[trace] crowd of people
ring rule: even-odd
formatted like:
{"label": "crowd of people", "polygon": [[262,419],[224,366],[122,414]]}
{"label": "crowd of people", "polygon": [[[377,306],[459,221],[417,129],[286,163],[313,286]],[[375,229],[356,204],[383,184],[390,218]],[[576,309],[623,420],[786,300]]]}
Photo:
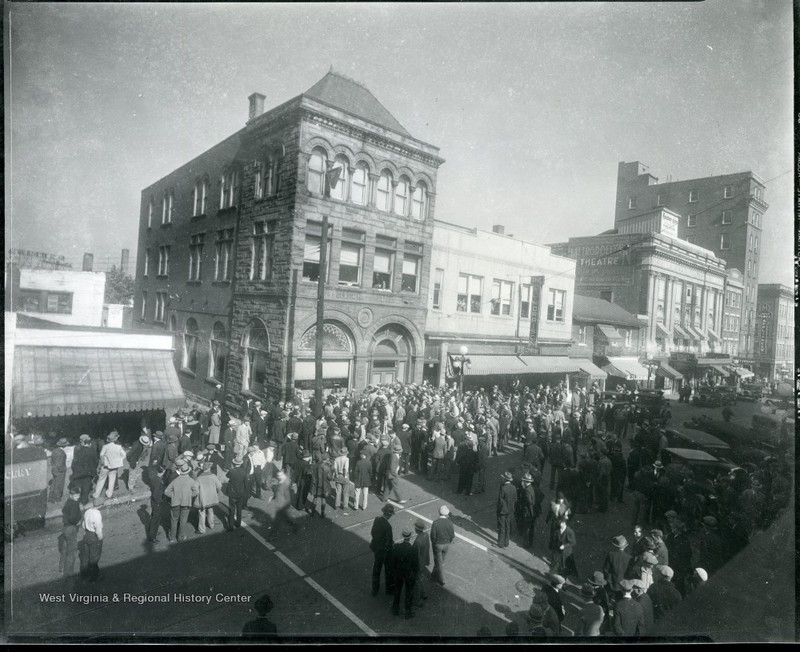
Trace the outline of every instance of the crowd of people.
{"label": "crowd of people", "polygon": [[[453,482],[456,493],[470,495],[496,490],[497,548],[508,547],[513,534],[530,551],[538,537],[546,540],[551,583],[536,594],[528,616],[531,634],[560,635],[564,612],[557,598],[569,577],[585,599],[579,634],[589,636],[604,633],[627,635],[643,634],[675,604],[715,573],[788,499],[792,486],[785,460],[776,458],[714,478],[695,478],[689,469],[667,462],[665,429],[672,417],[666,400],[656,409],[641,409],[631,392],[627,403],[601,395],[597,387],[569,389],[564,383],[527,388],[516,383],[505,391],[496,387],[461,393],[455,388],[415,385],[369,386],[362,392],[328,397],[323,402],[247,400],[235,409],[218,394],[209,409],[185,409],[169,418],[164,432],[143,428],[138,440],[125,451],[112,431],[103,443],[83,434],[70,460],[59,454],[50,493],[57,500],[68,469],[70,499],[64,508],[62,572],[71,574],[70,556],[81,518],[91,512],[92,534],[102,542],[94,507],[81,514],[81,507],[112,497],[122,468],[129,491],[142,482],[151,489],[148,540],[157,543],[163,517],[169,512],[168,541],[184,541],[191,519],[200,533],[216,526],[215,509],[226,478],[229,510],[223,525],[230,531],[241,526],[242,512],[252,498],[264,498],[274,510],[270,536],[296,529],[294,509],[325,519],[327,510],[366,510],[371,493],[385,503],[372,531],[373,595],[379,591],[382,570],[386,589],[394,594],[393,611],[400,615],[400,595],[404,593],[406,618],[425,603],[425,578],[444,584],[444,561],[454,534],[446,506],[429,531],[421,520],[395,543],[389,523],[395,504],[404,505],[407,496],[403,476],[414,473],[435,484]],[[604,568],[588,574],[582,572],[573,515],[590,512],[606,513],[610,502],[630,504],[631,543],[621,534],[613,538]],[[489,458],[504,453],[512,440],[522,447],[522,461],[504,471],[499,483],[486,477]],[[97,578],[97,542],[90,541],[92,565],[82,565],[85,575]],[[60,439],[57,449],[70,443]]]}

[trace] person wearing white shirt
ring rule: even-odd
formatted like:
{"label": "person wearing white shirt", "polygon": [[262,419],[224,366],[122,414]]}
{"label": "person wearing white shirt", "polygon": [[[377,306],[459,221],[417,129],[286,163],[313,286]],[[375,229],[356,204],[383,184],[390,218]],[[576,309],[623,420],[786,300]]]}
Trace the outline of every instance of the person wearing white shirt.
{"label": "person wearing white shirt", "polygon": [[103,539],[103,521],[101,513],[97,508],[100,499],[96,497],[92,506],[85,511],[83,518],[83,527],[85,531],[82,541],[81,560],[81,575],[90,582],[100,580],[99,563],[102,553]]}
{"label": "person wearing white shirt", "polygon": [[117,477],[123,466],[126,456],[124,449],[117,442],[119,435],[116,431],[112,431],[107,438],[108,443],[103,446],[100,453],[100,470],[94,494],[95,499],[99,497],[105,487],[108,478],[108,488],[106,492],[106,498],[111,498],[116,487]]}
{"label": "person wearing white shirt", "polygon": [[[267,460],[263,451],[254,445],[248,448],[248,455],[250,462],[249,467],[250,483],[251,489],[255,489],[255,497],[260,499],[262,494],[263,484],[264,467],[266,466]],[[273,454],[274,457],[274,449]]]}

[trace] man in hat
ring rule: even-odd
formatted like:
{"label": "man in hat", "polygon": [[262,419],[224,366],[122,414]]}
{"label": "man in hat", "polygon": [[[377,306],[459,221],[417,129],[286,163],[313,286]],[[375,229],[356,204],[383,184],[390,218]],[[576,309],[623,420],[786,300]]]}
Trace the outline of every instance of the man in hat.
{"label": "man in hat", "polygon": [[273,603],[269,596],[265,594],[258,599],[253,606],[257,614],[257,618],[245,624],[242,631],[242,638],[248,638],[259,639],[263,637],[270,637],[277,634],[277,626],[266,617],[273,608]]}
{"label": "man in hat", "polygon": [[196,478],[198,488],[197,499],[197,506],[199,510],[198,517],[198,532],[202,534],[206,532],[206,523],[210,529],[214,529],[216,524],[215,518],[214,509],[219,502],[219,493],[222,489],[222,485],[218,477],[212,470],[212,462],[202,462],[200,474]]}
{"label": "man in hat", "polygon": [[536,521],[541,513],[541,502],[543,498],[543,494],[533,485],[533,478],[530,473],[526,473],[521,477],[522,490],[520,498],[522,507],[522,518],[524,543],[525,547],[529,549],[533,547],[534,534]]}
{"label": "man in hat", "polygon": [[267,459],[263,451],[255,445],[250,445],[247,450],[247,457],[244,461],[244,467],[248,474],[251,495],[254,495],[257,499],[261,499],[264,482],[264,471],[267,464]]}
{"label": "man in hat", "polygon": [[628,543],[626,538],[622,535],[618,535],[612,538],[612,548],[607,554],[603,564],[603,574],[612,591],[616,592],[620,591],[620,587],[619,582],[624,579],[631,562],[631,557],[626,550]]}
{"label": "man in hat", "polygon": [[657,565],[658,561],[652,551],[648,550],[642,554],[638,560],[634,560],[632,566],[627,575],[629,579],[640,579],[644,584],[646,592],[653,583],[653,568]]}
{"label": "man in hat", "polygon": [[560,624],[558,616],[553,608],[550,604],[547,596],[541,589],[534,594],[531,607],[528,614],[530,626],[531,612],[536,608],[541,614],[541,625],[545,630],[547,636],[557,636],[560,632]]}
{"label": "man in hat", "polygon": [[354,509],[359,509],[366,510],[368,502],[369,487],[372,485],[372,465],[367,455],[367,452],[363,446],[359,453],[359,459],[355,467],[353,480],[355,487],[355,502]]}
{"label": "man in hat", "polygon": [[613,609],[614,599],[609,594],[609,586],[603,575],[602,571],[594,571],[592,577],[588,582],[594,588],[594,602],[602,608],[606,616],[606,625],[607,627],[613,614]]}
{"label": "man in hat", "polygon": [[250,445],[252,435],[251,424],[251,417],[249,413],[244,415],[242,422],[236,426],[234,445],[234,456],[242,461]]}
{"label": "man in hat", "polygon": [[702,518],[702,530],[700,535],[699,552],[699,558],[700,564],[710,575],[715,572],[724,564],[724,555],[722,541],[718,531],[718,523],[715,517],[708,515]]}
{"label": "man in hat", "polygon": [[350,505],[351,483],[349,477],[349,460],[347,448],[341,448],[338,455],[334,460],[333,467],[333,471],[335,487],[335,494],[334,509],[339,510],[346,511]]}
{"label": "man in hat", "polygon": [[386,476],[387,495],[386,499],[394,501],[400,504],[404,504],[408,501],[401,494],[399,490],[399,478],[400,461],[402,453],[402,446],[399,441],[395,441],[390,455],[388,458],[388,466]]}
{"label": "man in hat", "polygon": [[151,512],[147,528],[147,538],[150,543],[157,543],[159,538],[157,538],[162,518],[162,509],[164,486],[163,480],[164,468],[156,461],[152,461],[147,468],[148,478],[148,484],[151,492],[150,501]]}
{"label": "man in hat", "polygon": [[605,618],[605,614],[603,608],[594,602],[594,588],[591,584],[585,583],[581,588],[582,605],[579,614],[579,623],[575,631],[575,637],[596,637],[601,635],[601,627]]}
{"label": "man in hat", "polygon": [[708,574],[703,568],[695,568],[687,582],[687,595],[698,589],[705,587],[708,583]]}
{"label": "man in hat", "polygon": [[91,583],[100,579],[99,562],[102,554],[103,538],[103,521],[101,513],[97,508],[101,501],[100,497],[95,497],[91,506],[83,513],[83,520],[84,536],[81,543],[81,575]]}
{"label": "man in hat", "polygon": [[212,406],[207,415],[208,425],[206,446],[211,445],[216,449],[220,442],[220,437],[223,417],[219,399],[213,399]]}
{"label": "man in hat", "polygon": [[477,469],[478,461],[478,454],[473,447],[473,441],[470,433],[467,433],[456,452],[455,464],[456,462],[459,472],[456,493],[463,493],[467,495],[472,495],[472,487],[473,475]]}
{"label": "man in hat", "polygon": [[655,569],[655,580],[652,586],[650,586],[646,593],[651,597],[655,620],[662,618],[682,601],[681,594],[672,583],[672,579],[674,575],[673,571],[669,566],[663,565],[658,565]]}
{"label": "man in hat", "polygon": [[645,633],[644,613],[642,607],[639,603],[632,599],[633,584],[631,580],[625,579],[620,582],[621,596],[616,602],[614,607],[613,630],[617,636],[633,636],[640,635]]}
{"label": "man in hat", "polygon": [[409,424],[405,423],[401,424],[397,423],[400,429],[396,428],[396,435],[401,445],[402,451],[400,459],[401,463],[400,468],[400,474],[404,475],[408,473],[410,469],[410,459],[412,447],[411,436],[411,429]]}
{"label": "man in hat", "polygon": [[644,583],[640,580],[635,579],[630,581],[633,585],[632,594],[632,599],[639,603],[642,607],[644,619],[644,628],[642,633],[648,633],[653,631],[654,625],[654,616],[653,603],[650,596],[645,590]]}
{"label": "man in hat", "polygon": [[78,544],[77,537],[82,518],[79,501],[80,495],[80,488],[76,485],[71,485],[68,489],[69,497],[62,509],[62,532],[59,538],[59,549],[60,553],[59,570],[65,578],[73,576]]}
{"label": "man in hat", "polygon": [[272,525],[270,528],[270,537],[275,537],[283,525],[287,525],[296,533],[299,529],[293,518],[290,515],[289,509],[291,505],[291,477],[282,469],[277,470],[277,482],[274,493],[274,498],[273,502],[275,509]]}
{"label": "man in hat", "polygon": [[227,425],[222,434],[222,445],[224,449],[224,458],[223,469],[226,473],[231,469],[232,463],[235,456],[236,428],[239,422],[234,418],[230,418]]}
{"label": "man in hat", "polygon": [[241,527],[242,515],[242,511],[246,507],[249,496],[248,476],[243,466],[243,460],[234,458],[231,462],[232,466],[231,470],[227,473],[228,480],[229,518],[229,532]]}
{"label": "man in hat", "polygon": [[400,606],[401,594],[405,588],[405,617],[408,619],[413,617],[415,584],[419,573],[419,559],[418,552],[412,545],[410,540],[413,535],[412,529],[406,525],[402,532],[403,542],[393,548],[392,555],[392,574],[394,581],[394,597],[392,610],[395,616],[400,616]]}
{"label": "man in hat", "polygon": [[67,456],[65,451],[65,447],[69,446],[69,441],[65,438],[61,438],[56,442],[56,447],[51,454],[50,461],[52,477],[50,483],[50,488],[48,502],[60,502],[63,496],[64,487],[67,467]]}
{"label": "man in hat", "polygon": [[177,477],[164,489],[164,496],[170,499],[171,511],[171,525],[168,539],[173,542],[187,540],[186,531],[189,514],[194,500],[198,493],[198,484],[191,476],[191,467],[185,462],[176,468]]}
{"label": "man in hat", "polygon": [[663,532],[659,529],[650,529],[650,537],[653,541],[655,545],[654,553],[658,561],[658,564],[668,566],[669,564],[669,553],[666,545],[664,541],[664,537]]}
{"label": "man in hat", "polygon": [[552,571],[559,574],[570,575],[578,579],[579,577],[574,557],[574,553],[576,546],[576,537],[574,532],[567,524],[567,520],[562,517],[557,520],[557,530],[554,539],[551,543],[551,553],[553,558]]}
{"label": "man in hat", "polygon": [[80,502],[82,506],[88,503],[92,484],[95,477],[99,463],[99,455],[93,446],[91,437],[87,434],[82,434],[79,439],[79,446],[75,451],[71,467],[71,476],[70,483],[77,485],[80,489]]}
{"label": "man in hat", "polygon": [[422,600],[426,600],[427,598],[422,582],[427,572],[427,568],[430,563],[431,557],[431,549],[430,536],[425,530],[425,522],[418,518],[415,523],[415,530],[416,536],[412,545],[417,553],[418,557],[418,573],[415,585],[415,594],[414,599],[415,605],[420,609],[423,605]]}
{"label": "man in hat", "polygon": [[388,503],[382,507],[382,514],[375,519],[372,526],[370,548],[373,552],[374,556],[372,575],[372,595],[375,596],[379,593],[381,570],[384,571],[386,594],[392,594],[392,583],[390,577],[389,558],[394,545],[392,527],[389,521],[394,514],[394,506]]}
{"label": "man in hat", "polygon": [[320,458],[313,461],[311,469],[312,480],[311,483],[311,493],[313,497],[314,507],[312,514],[324,519],[327,505],[327,498],[331,490],[331,482],[333,478],[333,471],[329,460],[329,456],[327,452],[323,452]]}
{"label": "man in hat", "polygon": [[512,484],[513,478],[511,473],[507,471],[501,477],[501,483],[499,491],[496,509],[496,513],[498,526],[498,540],[497,547],[502,548],[508,547],[509,543],[512,517],[515,513],[517,498],[517,488]]}
{"label": "man in hat", "polygon": [[434,566],[432,574],[432,579],[443,587],[445,584],[443,567],[449,547],[455,539],[455,534],[453,524],[449,519],[450,509],[445,505],[441,505],[439,509],[439,516],[432,524],[430,534],[430,539],[432,546],[434,558]]}
{"label": "man in hat", "polygon": [[103,447],[100,454],[100,462],[101,466],[97,483],[93,497],[98,498],[105,487],[108,478],[108,488],[106,492],[106,496],[109,500],[113,495],[114,489],[116,488],[117,476],[125,461],[125,451],[118,442],[119,435],[116,431],[112,431],[107,438],[107,442]]}
{"label": "man in hat", "polygon": [[538,604],[533,603],[529,609],[527,616],[527,622],[530,636],[543,637],[551,636],[552,632],[548,631],[543,624],[543,609]]}
{"label": "man in hat", "polygon": [[280,458],[282,461],[282,469],[294,480],[294,476],[293,469],[298,457],[299,443],[299,433],[291,430],[287,434],[280,453]]}
{"label": "man in hat", "polygon": [[256,400],[251,416],[251,427],[253,440],[260,449],[267,445],[268,441],[267,430],[268,432],[267,419],[267,412],[261,408],[261,400]]}
{"label": "man in hat", "polygon": [[686,527],[682,521],[677,518],[677,514],[673,517],[668,516],[675,511],[669,511],[667,515],[669,531],[665,537],[664,542],[670,552],[669,556],[671,568],[673,568],[674,574],[673,583],[682,596],[686,595],[687,583],[692,574],[692,557],[693,553],[691,543],[686,533]]}
{"label": "man in hat", "polygon": [[549,584],[542,585],[542,592],[547,596],[548,602],[558,617],[558,628],[555,632],[560,635],[562,631],[562,624],[566,614],[561,597],[560,593],[566,581],[565,578],[557,574],[551,574],[549,578]]}
{"label": "man in hat", "polygon": [[133,492],[138,482],[146,471],[146,469],[150,462],[153,445],[149,436],[144,428],[137,441],[128,452],[126,456],[129,468],[127,482],[129,491]]}

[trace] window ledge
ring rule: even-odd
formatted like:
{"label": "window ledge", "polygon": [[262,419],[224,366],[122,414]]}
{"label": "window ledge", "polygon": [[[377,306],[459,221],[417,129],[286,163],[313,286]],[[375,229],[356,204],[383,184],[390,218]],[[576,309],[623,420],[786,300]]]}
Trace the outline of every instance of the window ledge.
{"label": "window ledge", "polygon": [[214,280],[216,281],[212,281],[212,285],[218,287],[227,286],[231,284],[231,280]]}
{"label": "window ledge", "polygon": [[202,280],[197,279],[197,280],[191,279],[193,280],[188,280],[187,279],[186,284],[190,286],[199,286],[202,284]]}
{"label": "window ledge", "polygon": [[160,224],[160,225],[161,228],[165,228],[172,227],[172,222],[170,221]]}
{"label": "window ledge", "polygon": [[194,220],[199,220],[203,219],[207,217],[207,215],[206,213],[202,213],[202,214],[193,215],[191,219]]}
{"label": "window ledge", "polygon": [[233,214],[236,210],[236,205],[218,209],[217,214],[217,216],[226,216],[229,214]]}
{"label": "window ledge", "polygon": [[248,389],[242,389],[240,393],[244,398],[249,398],[254,399],[263,400],[263,398],[255,393]]}
{"label": "window ledge", "polygon": [[168,274],[158,274],[156,277],[157,279],[168,280]]}
{"label": "window ledge", "polygon": [[185,376],[193,378],[196,378],[197,374],[189,369],[187,368],[182,367],[178,369],[178,372]]}
{"label": "window ledge", "polygon": [[224,381],[211,377],[206,377],[204,382],[215,387],[219,384],[224,385]]}

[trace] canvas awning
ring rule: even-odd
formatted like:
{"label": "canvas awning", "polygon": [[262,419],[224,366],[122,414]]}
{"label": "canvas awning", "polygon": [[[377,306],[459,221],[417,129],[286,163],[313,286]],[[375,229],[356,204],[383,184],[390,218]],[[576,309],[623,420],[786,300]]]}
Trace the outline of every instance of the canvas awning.
{"label": "canvas awning", "polygon": [[668,330],[660,323],[656,322],[657,337],[660,336],[665,339],[671,339],[671,336]]}
{"label": "canvas awning", "polygon": [[720,338],[713,329],[709,328],[708,327],[707,332],[709,339],[717,341],[721,341]]}
{"label": "canvas awning", "polygon": [[581,368],[587,365],[588,361],[569,358],[565,356],[526,356],[504,355],[479,355],[469,355],[470,363],[466,371],[466,376],[497,375],[554,374],[579,373],[586,370]]}
{"label": "canvas awning", "polygon": [[183,406],[186,400],[173,363],[173,352],[169,350],[156,350],[39,346],[17,346],[15,354],[13,388],[13,416],[18,418],[28,415],[42,417],[165,409],[169,413]]}
{"label": "canvas awning", "polygon": [[741,367],[733,367],[733,370],[736,375],[743,379],[750,378],[756,375],[751,371],[745,368]]}
{"label": "canvas awning", "polygon": [[642,365],[637,358],[609,358],[609,363],[602,368],[610,375],[635,380],[646,380],[648,377],[648,368]]}
{"label": "canvas awning", "polygon": [[468,355],[469,363],[466,369],[465,375],[470,376],[493,375],[504,375],[525,373],[526,366],[517,355]]}
{"label": "canvas awning", "polygon": [[592,379],[604,379],[609,375],[599,367],[590,361],[585,359],[577,359],[576,362],[579,363],[581,371],[585,372]]}
{"label": "canvas awning", "polygon": [[659,366],[656,370],[656,376],[664,377],[669,378],[673,380],[679,380],[683,379],[683,375],[665,362],[661,361]]}
{"label": "canvas awning", "polygon": [[673,324],[673,339],[683,339],[690,340],[695,338],[681,325],[679,324]]}
{"label": "canvas awning", "polygon": [[706,338],[699,329],[693,326],[687,325],[683,327],[692,334],[692,339],[699,341],[706,339]]}
{"label": "canvas awning", "polygon": [[597,328],[600,332],[609,342],[614,341],[619,341],[623,339],[623,338],[617,330],[617,329],[609,325],[602,324],[598,324]]}
{"label": "canvas awning", "polygon": [[729,371],[720,365],[712,364],[708,366],[718,375],[723,377],[727,377],[731,374]]}

